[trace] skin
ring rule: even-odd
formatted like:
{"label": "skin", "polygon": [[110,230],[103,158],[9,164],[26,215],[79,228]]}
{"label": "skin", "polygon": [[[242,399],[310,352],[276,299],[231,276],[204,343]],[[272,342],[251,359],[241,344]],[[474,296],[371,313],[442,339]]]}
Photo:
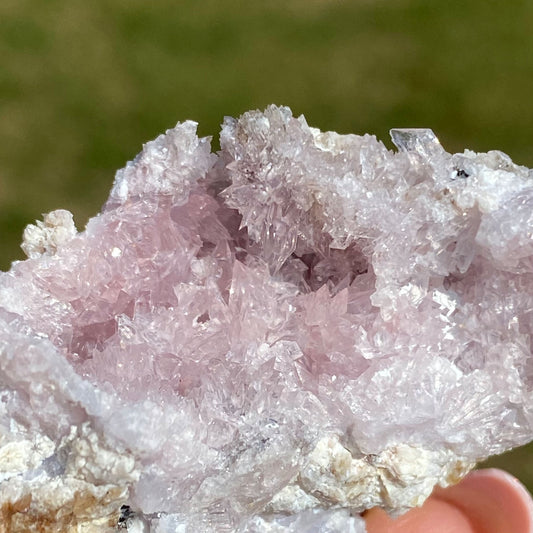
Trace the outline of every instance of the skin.
{"label": "skin", "polygon": [[365,514],[366,525],[368,533],[533,533],[533,500],[525,488],[511,475],[496,469],[474,471],[457,485],[444,489],[437,489],[421,508],[414,509],[395,520],[391,519],[385,512],[379,509],[372,509]]}

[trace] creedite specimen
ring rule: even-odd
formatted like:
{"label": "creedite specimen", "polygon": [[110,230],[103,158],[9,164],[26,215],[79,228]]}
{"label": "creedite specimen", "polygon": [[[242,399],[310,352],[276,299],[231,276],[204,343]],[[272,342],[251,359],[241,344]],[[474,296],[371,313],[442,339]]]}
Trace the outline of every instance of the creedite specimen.
{"label": "creedite specimen", "polygon": [[448,154],[430,129],[391,130],[397,152],[390,151],[373,136],[341,135],[310,128],[303,117],[294,118],[288,108],[273,106],[223,122],[220,153],[211,153],[210,140],[197,138],[195,122],[185,121],[148,144],[118,175],[103,210],[78,234],[68,211],[56,210],[25,230],[23,248],[30,258],[0,275],[0,500],[4,520],[15,531],[37,524],[45,531],[113,531],[117,527],[157,532],[364,532],[360,512],[377,505],[397,514],[422,503],[436,485],[455,483],[481,459],[532,440],[533,220],[533,173],[499,152]]}

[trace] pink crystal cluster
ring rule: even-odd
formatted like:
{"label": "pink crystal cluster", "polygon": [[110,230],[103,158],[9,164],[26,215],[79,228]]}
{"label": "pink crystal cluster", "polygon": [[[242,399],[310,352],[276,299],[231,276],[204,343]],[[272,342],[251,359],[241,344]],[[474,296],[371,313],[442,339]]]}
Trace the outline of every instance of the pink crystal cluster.
{"label": "pink crystal cluster", "polygon": [[[363,532],[364,526],[357,513],[376,504],[399,512],[422,502],[434,485],[452,483],[479,460],[533,439],[533,365],[531,339],[533,328],[533,171],[516,165],[501,152],[448,154],[430,130],[392,130],[395,153],[373,137],[319,132],[285,108],[272,107],[223,122],[220,153],[211,153],[210,140],[197,138],[195,122],[183,122],[148,144],[117,176],[107,204],[82,233],[76,233],[70,213],[58,210],[25,231],[24,249],[30,257],[0,275],[0,433],[10,442],[36,441],[36,434],[52,444],[42,458],[0,479],[0,498],[8,498],[10,485],[30,492],[38,479],[60,483],[66,474],[91,485],[120,482],[126,491],[124,500],[147,527],[162,533],[189,531]],[[132,458],[127,476],[118,464],[113,449]],[[85,441],[91,442],[82,467],[72,459]]]}

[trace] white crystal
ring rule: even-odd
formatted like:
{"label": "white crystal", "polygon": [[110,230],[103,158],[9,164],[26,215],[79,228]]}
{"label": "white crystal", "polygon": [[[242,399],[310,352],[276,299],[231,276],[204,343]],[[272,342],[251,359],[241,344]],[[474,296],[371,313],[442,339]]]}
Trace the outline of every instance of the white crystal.
{"label": "white crystal", "polygon": [[36,225],[30,224],[25,228],[23,238],[22,248],[29,258],[36,258],[46,253],[51,255],[55,253],[58,247],[72,239],[77,233],[72,214],[68,211],[64,210],[57,210],[44,215],[44,222],[37,221]]}

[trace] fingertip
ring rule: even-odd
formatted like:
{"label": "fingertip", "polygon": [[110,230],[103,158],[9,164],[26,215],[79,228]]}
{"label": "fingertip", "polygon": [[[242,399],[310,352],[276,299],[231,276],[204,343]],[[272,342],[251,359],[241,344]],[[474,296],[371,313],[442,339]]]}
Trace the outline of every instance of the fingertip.
{"label": "fingertip", "polygon": [[525,487],[512,475],[497,469],[487,469],[472,472],[457,485],[444,489],[438,488],[421,508],[413,509],[394,521],[382,509],[373,509],[365,514],[367,533],[533,533],[533,499]]}
{"label": "fingertip", "polygon": [[396,519],[390,518],[384,510],[375,508],[368,511],[364,516],[368,533],[476,533],[462,511],[453,505],[437,499],[430,498],[422,507],[412,509],[405,514]]}
{"label": "fingertip", "polygon": [[432,497],[448,503],[461,510],[472,524],[476,533],[533,533],[533,501],[528,491],[515,477],[501,470],[495,469],[486,469],[472,472],[457,485],[444,489],[437,489]]}

